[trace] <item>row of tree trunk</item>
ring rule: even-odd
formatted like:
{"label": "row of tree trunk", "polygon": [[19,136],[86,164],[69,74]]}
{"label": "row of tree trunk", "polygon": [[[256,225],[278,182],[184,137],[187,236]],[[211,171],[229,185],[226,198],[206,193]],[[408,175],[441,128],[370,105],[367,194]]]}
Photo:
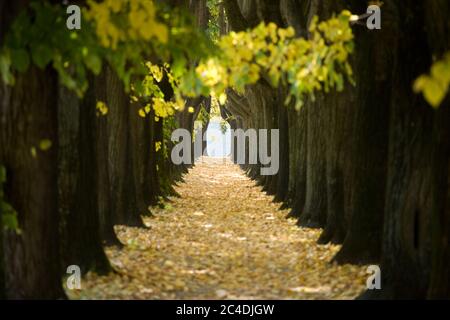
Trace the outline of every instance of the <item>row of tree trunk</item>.
{"label": "row of tree trunk", "polygon": [[[153,113],[143,120],[138,114],[139,104],[130,102],[129,94],[125,92],[122,82],[109,66],[105,65],[99,76],[90,76],[90,86],[82,100],[59,84],[56,72],[50,68],[41,71],[32,66],[25,74],[16,74],[16,84],[12,87],[0,84],[0,164],[7,170],[7,181],[4,187],[5,200],[17,211],[20,230],[6,230],[1,226],[0,249],[0,295],[8,298],[27,299],[53,299],[65,297],[61,279],[66,273],[67,267],[73,265],[79,266],[82,273],[93,271],[100,273],[110,272],[111,268],[103,249],[104,245],[121,245],[114,231],[114,226],[119,224],[145,228],[141,216],[151,214],[148,208],[157,202],[159,197],[168,195],[171,191],[171,184],[186,170],[185,166],[175,167],[163,155],[166,144],[162,144],[162,150],[156,153],[155,142],[163,142],[164,120],[156,121]],[[29,1],[16,1],[0,3],[1,40],[14,17],[27,6]],[[201,100],[190,104],[195,110],[193,115],[186,110],[176,117],[178,127],[192,129],[194,120],[199,111]],[[183,5],[195,14],[205,15],[206,0],[198,5],[185,1],[176,5]],[[106,115],[101,115],[96,108],[97,101],[105,102],[109,110]],[[171,98],[170,88],[163,82],[162,87],[167,99]],[[51,149],[39,147],[42,141],[51,141]],[[205,18],[199,18],[199,24],[205,24]]]}
{"label": "row of tree trunk", "polygon": [[[275,199],[292,208],[290,216],[297,217],[301,226],[323,229],[318,243],[335,243],[343,245],[333,260],[339,263],[381,264],[382,290],[367,292],[363,297],[380,298],[450,298],[450,195],[449,188],[450,124],[450,107],[448,98],[438,110],[432,109],[421,97],[412,93],[412,84],[415,78],[428,71],[433,60],[450,49],[450,4],[446,0],[429,1],[425,0],[413,1],[396,0],[383,3],[382,8],[382,30],[368,30],[365,25],[354,25],[355,51],[351,58],[356,86],[348,84],[343,92],[319,93],[299,111],[283,104],[285,93],[282,89],[273,89],[263,80],[247,89],[243,96],[229,90],[227,106],[223,106],[223,115],[233,116],[232,128],[280,129],[280,170],[276,176],[259,176],[259,164],[245,166],[250,176],[254,177]],[[310,0],[223,0],[229,29],[239,31],[252,27],[262,21],[272,21],[283,27],[293,26],[299,35],[308,36],[307,27],[314,14],[325,20],[345,8],[356,14],[365,14],[368,4],[358,0],[342,2]]]}

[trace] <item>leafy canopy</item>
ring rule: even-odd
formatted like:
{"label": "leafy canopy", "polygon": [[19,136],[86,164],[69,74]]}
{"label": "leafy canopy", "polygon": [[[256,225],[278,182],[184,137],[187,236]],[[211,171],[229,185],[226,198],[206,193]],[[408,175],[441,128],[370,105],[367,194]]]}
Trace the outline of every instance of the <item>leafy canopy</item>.
{"label": "leafy canopy", "polygon": [[317,16],[313,20],[309,29],[311,34],[308,39],[297,38],[293,28],[279,28],[275,23],[262,23],[253,29],[241,32],[232,32],[220,38],[218,42],[219,53],[202,61],[198,66],[189,70],[180,80],[181,92],[187,96],[211,95],[218,97],[220,102],[224,103],[226,99],[225,88],[235,88],[238,92],[243,92],[246,86],[255,83],[262,78],[267,79],[275,87],[281,84],[289,86],[290,90],[290,98],[296,98],[297,108],[302,107],[304,95],[309,93],[314,99],[314,91],[323,89],[327,92],[330,88],[343,89],[345,76],[351,80],[352,70],[347,57],[353,52],[353,35],[350,25],[351,12],[344,11],[337,16],[319,23]]}
{"label": "leafy canopy", "polygon": [[[204,56],[211,47],[207,38],[200,33],[184,12],[169,8],[163,4],[157,7],[154,1],[144,0],[105,0],[99,3],[89,0],[81,13],[84,18],[81,30],[68,30],[66,26],[67,15],[63,6],[41,1],[32,1],[30,5],[17,16],[7,33],[0,49],[0,73],[3,81],[8,84],[14,84],[14,73],[27,71],[31,64],[43,69],[50,65],[57,71],[62,84],[82,97],[88,86],[87,74],[91,71],[95,76],[100,73],[104,62],[108,63],[122,80],[126,89],[131,87],[131,79],[146,75],[147,69],[143,62],[154,56],[169,61],[179,70],[185,68],[189,60]],[[196,46],[187,45],[195,42]]]}
{"label": "leafy canopy", "polygon": [[[280,28],[274,23],[262,23],[253,29],[241,32],[232,32],[217,39],[218,50],[195,65],[191,65],[183,73],[173,74],[170,65],[166,63],[162,68],[147,62],[149,73],[141,84],[140,97],[135,97],[136,101],[143,98],[147,101],[153,100],[138,112],[143,117],[150,113],[152,104],[157,118],[170,116],[185,107],[183,97],[212,96],[222,104],[226,102],[225,89],[232,88],[242,93],[246,86],[253,84],[262,78],[267,79],[275,87],[281,84],[289,86],[290,94],[287,103],[292,98],[296,98],[296,109],[302,106],[305,93],[314,97],[314,91],[323,89],[327,92],[332,88],[343,90],[345,76],[352,81],[352,69],[347,59],[353,50],[353,35],[350,26],[351,13],[344,10],[341,14],[319,24],[317,16],[313,20],[309,28],[311,35],[309,39],[297,38],[293,28]],[[174,101],[166,101],[158,85],[161,81],[163,72],[168,75],[175,97]]]}

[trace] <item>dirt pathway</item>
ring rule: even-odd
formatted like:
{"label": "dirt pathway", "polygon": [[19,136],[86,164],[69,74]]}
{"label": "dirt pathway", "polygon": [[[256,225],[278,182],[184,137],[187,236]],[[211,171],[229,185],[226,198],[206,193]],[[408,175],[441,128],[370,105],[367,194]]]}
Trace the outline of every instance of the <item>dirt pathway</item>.
{"label": "dirt pathway", "polygon": [[235,165],[220,159],[204,158],[202,163],[198,163],[185,177],[185,181],[175,188],[181,197],[175,198],[162,209],[154,208],[154,217],[145,220],[150,230],[122,227],[118,227],[119,237],[126,246],[123,250],[107,249],[108,254],[114,267],[120,273],[102,277],[89,273],[82,281],[82,291],[69,293],[73,298],[188,299],[353,299],[363,290],[366,278],[365,267],[331,265],[329,261],[340,247],[331,245],[319,246],[315,243],[321,231],[296,227],[295,220],[285,218],[288,212],[279,210],[279,204],[272,203],[272,197],[268,196]]}

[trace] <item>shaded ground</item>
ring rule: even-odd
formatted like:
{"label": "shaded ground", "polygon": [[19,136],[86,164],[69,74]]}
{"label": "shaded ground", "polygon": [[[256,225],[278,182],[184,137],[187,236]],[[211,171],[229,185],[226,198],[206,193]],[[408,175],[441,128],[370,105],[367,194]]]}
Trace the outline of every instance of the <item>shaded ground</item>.
{"label": "shaded ground", "polygon": [[321,231],[296,227],[295,220],[285,218],[288,212],[279,210],[279,204],[272,203],[272,197],[265,195],[255,183],[246,177],[238,166],[220,159],[204,158],[202,163],[198,163],[185,178],[185,182],[176,187],[181,197],[175,198],[162,209],[153,208],[154,217],[145,219],[150,230],[122,227],[117,228],[120,239],[126,246],[121,250],[108,247],[107,252],[117,273],[102,277],[89,273],[82,281],[82,290],[67,293],[73,298],[100,299],[314,299],[353,299],[364,289],[366,278],[366,267],[333,265],[328,263],[340,247],[332,245],[319,246],[315,243]]}

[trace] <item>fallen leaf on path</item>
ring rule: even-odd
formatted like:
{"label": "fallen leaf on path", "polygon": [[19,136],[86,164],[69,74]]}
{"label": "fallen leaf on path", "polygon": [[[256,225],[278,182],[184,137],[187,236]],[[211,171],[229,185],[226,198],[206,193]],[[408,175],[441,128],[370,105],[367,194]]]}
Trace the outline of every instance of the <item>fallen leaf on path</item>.
{"label": "fallen leaf on path", "polygon": [[[256,299],[353,299],[364,290],[367,276],[365,266],[337,265],[329,263],[340,247],[335,245],[318,246],[316,242],[322,231],[297,227],[295,219],[286,219],[289,210],[279,210],[280,205],[273,202],[273,197],[266,194],[237,165],[207,157],[188,172],[183,182],[174,187],[180,196],[171,198],[170,206],[152,208],[153,217],[143,218],[152,229],[145,229],[117,226],[116,231],[124,246],[121,250],[115,247],[106,248],[106,252],[112,263],[120,271],[103,277],[89,272],[82,280],[82,291],[67,291],[69,297],[76,299]],[[212,180],[221,182],[211,184]]]}

